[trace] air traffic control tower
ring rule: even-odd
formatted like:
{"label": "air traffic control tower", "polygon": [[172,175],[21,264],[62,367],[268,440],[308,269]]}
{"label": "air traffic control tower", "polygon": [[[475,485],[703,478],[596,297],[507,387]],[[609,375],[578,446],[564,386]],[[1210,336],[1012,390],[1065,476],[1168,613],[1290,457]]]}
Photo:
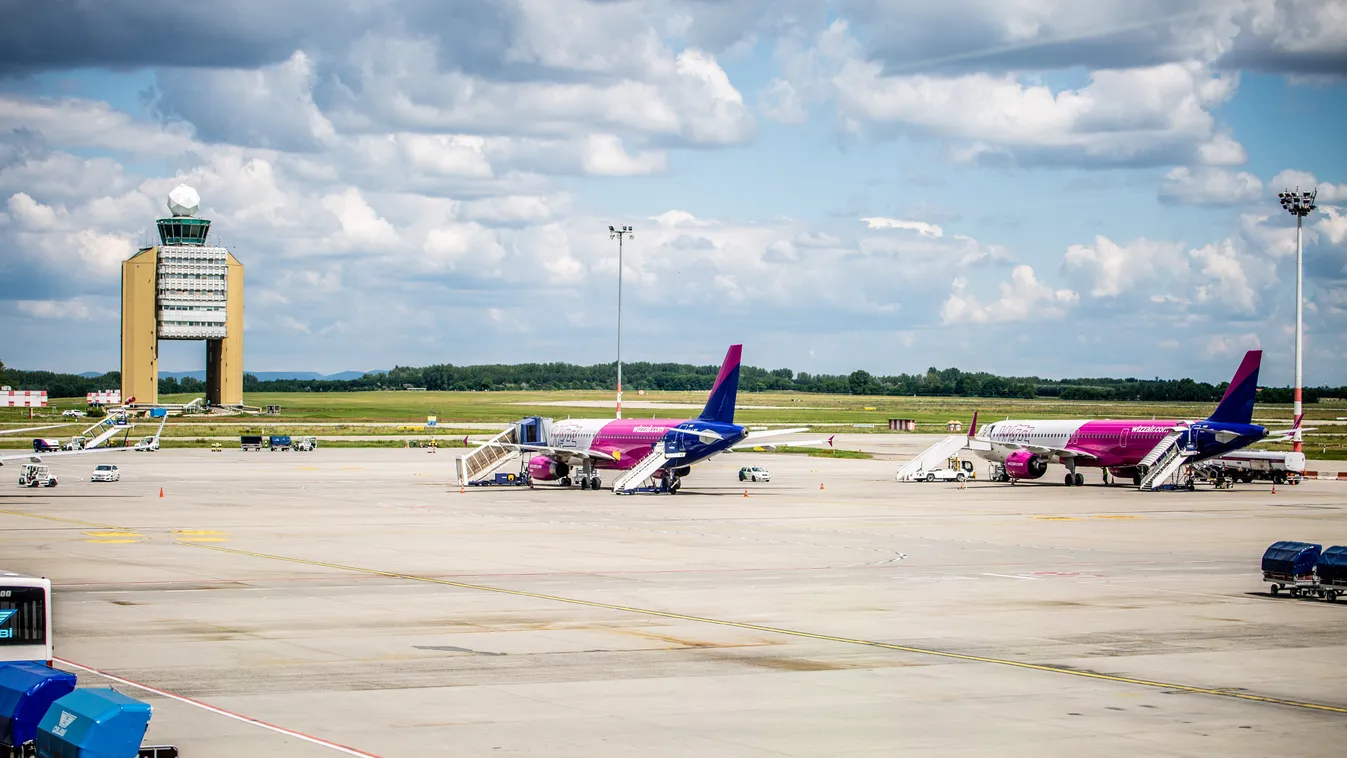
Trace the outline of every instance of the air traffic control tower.
{"label": "air traffic control tower", "polygon": [[206,340],[206,403],[212,406],[242,406],[243,381],[243,267],[226,248],[206,245],[211,221],[196,217],[200,201],[197,191],[181,184],[169,193],[168,205],[173,217],[156,221],[161,245],[144,248],[122,263],[121,397],[126,404],[148,405],[157,403],[159,340]]}

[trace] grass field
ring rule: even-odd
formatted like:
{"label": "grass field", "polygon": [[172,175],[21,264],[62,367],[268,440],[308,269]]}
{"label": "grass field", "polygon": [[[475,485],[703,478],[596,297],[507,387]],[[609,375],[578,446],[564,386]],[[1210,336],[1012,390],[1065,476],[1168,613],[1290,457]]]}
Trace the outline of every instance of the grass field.
{"label": "grass field", "polygon": [[[560,403],[597,403],[612,400],[612,393],[604,391],[524,392],[388,392],[344,393],[254,393],[244,396],[249,406],[280,405],[280,417],[236,417],[200,416],[171,419],[164,434],[176,444],[209,444],[208,438],[255,434],[278,434],[353,437],[389,436],[425,438],[431,435],[423,427],[427,415],[437,415],[439,426],[434,435],[447,440],[485,432],[454,427],[455,423],[505,423],[531,414],[559,418],[610,418],[612,408],[556,405]],[[886,432],[888,418],[914,418],[920,433],[944,432],[945,421],[958,420],[967,425],[976,410],[984,422],[1008,418],[1128,418],[1193,419],[1205,417],[1213,407],[1207,403],[1109,403],[1085,401],[830,395],[792,393],[744,393],[739,396],[740,409],[735,420],[747,424],[799,424],[834,432]],[[701,406],[707,394],[696,392],[650,392],[644,395],[627,394],[626,417],[690,417],[697,412],[690,408],[637,409],[630,406],[633,401]],[[1316,458],[1347,459],[1347,426],[1328,426],[1307,435],[1307,449]],[[26,409],[0,409],[0,429],[59,422],[61,409],[83,407],[83,399],[55,399],[44,415],[28,422]],[[1291,406],[1260,403],[1255,409],[1255,421],[1277,430],[1290,427]],[[1334,400],[1306,406],[1306,425],[1347,416],[1347,402]],[[33,435],[0,436],[0,448],[30,448]],[[92,422],[86,422],[40,433],[67,438]],[[186,403],[196,395],[177,395],[160,398],[164,403]],[[396,441],[351,439],[349,444],[388,445]],[[134,434],[150,433],[143,422]]]}

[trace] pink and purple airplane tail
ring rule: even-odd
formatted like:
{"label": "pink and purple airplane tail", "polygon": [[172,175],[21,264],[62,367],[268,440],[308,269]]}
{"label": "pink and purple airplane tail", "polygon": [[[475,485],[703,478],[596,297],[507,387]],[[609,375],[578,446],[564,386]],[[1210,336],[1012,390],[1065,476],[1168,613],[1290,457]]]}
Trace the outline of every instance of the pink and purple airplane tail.
{"label": "pink and purple airplane tail", "polygon": [[722,365],[705,407],[698,420],[712,422],[733,423],[734,411],[737,398],[737,391],[739,380],[742,345],[736,344],[729,347]]}
{"label": "pink and purple airplane tail", "polygon": [[1250,350],[1246,354],[1219,404],[1208,420],[1216,423],[1248,424],[1252,422],[1253,408],[1256,400],[1257,384],[1261,361],[1262,350]]}

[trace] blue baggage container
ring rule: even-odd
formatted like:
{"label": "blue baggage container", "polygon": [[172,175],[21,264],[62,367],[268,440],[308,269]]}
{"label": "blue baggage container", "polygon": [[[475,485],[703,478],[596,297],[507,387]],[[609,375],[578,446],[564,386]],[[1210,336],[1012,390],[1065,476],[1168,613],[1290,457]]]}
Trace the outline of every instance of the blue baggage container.
{"label": "blue baggage container", "polygon": [[40,722],[36,738],[37,758],[136,758],[152,714],[152,706],[107,688],[89,688],[77,690],[55,701]]}
{"label": "blue baggage container", "polygon": [[76,675],[33,662],[0,663],[0,747],[19,747],[34,740],[39,723],[54,701],[74,691],[77,679]]}
{"label": "blue baggage container", "polygon": [[1347,546],[1333,546],[1322,552],[1317,563],[1316,571],[1321,582],[1339,585],[1347,585]]}
{"label": "blue baggage container", "polygon": [[1304,576],[1312,574],[1319,559],[1321,551],[1321,545],[1292,541],[1280,541],[1271,545],[1264,553],[1261,566],[1264,573],[1282,576],[1295,577]]}

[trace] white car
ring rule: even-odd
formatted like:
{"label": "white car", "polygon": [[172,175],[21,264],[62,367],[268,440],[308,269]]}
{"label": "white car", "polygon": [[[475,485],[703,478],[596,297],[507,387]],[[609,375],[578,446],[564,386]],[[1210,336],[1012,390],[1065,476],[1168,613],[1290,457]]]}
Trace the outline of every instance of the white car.
{"label": "white car", "polygon": [[73,417],[78,418],[86,416],[86,412],[75,409],[67,409],[62,412],[62,417]]}
{"label": "white car", "polygon": [[760,467],[754,466],[741,468],[738,475],[740,481],[766,482],[770,482],[771,476],[769,471]]}
{"label": "white car", "polygon": [[956,459],[951,461],[947,467],[918,471],[914,477],[918,481],[954,481],[961,482],[975,478],[973,463],[966,460],[960,461]]}
{"label": "white car", "polygon": [[120,473],[116,465],[106,464],[101,464],[96,466],[90,477],[90,482],[96,482],[100,481],[113,482],[120,480]]}

